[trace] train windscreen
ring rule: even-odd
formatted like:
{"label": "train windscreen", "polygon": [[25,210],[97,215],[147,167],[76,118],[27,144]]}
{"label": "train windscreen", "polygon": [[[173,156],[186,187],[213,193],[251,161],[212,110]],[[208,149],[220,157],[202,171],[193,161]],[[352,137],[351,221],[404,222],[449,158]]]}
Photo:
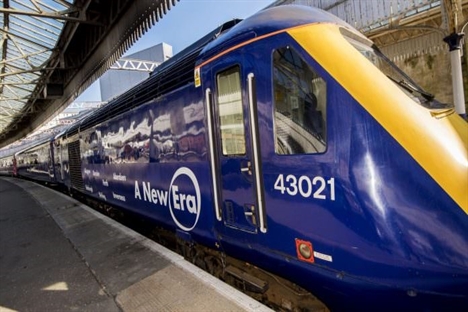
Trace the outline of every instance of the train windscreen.
{"label": "train windscreen", "polygon": [[417,103],[427,108],[445,108],[452,107],[454,105],[442,103],[436,100],[432,94],[426,91],[415,82],[379,50],[377,46],[370,41],[355,34],[341,27],[341,32],[345,39],[357,50],[370,61],[383,73],[411,98]]}

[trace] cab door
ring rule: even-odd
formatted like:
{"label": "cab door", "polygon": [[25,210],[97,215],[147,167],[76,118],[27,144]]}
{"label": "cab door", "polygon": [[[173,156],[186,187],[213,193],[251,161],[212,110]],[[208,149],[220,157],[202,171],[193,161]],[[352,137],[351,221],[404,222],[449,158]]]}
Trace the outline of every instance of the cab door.
{"label": "cab door", "polygon": [[263,209],[263,196],[258,131],[256,119],[255,86],[255,77],[253,72],[248,72],[238,63],[226,61],[220,61],[212,67],[210,72],[211,88],[206,89],[206,94],[209,137],[210,141],[211,167],[212,172],[215,208],[218,221],[222,221],[225,228],[248,233],[258,233],[258,230],[265,232],[265,219]]}

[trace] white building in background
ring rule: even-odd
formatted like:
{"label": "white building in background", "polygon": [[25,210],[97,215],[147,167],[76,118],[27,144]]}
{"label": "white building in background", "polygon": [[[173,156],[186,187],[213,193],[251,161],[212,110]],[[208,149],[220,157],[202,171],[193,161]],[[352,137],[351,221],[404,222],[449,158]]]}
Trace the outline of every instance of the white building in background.
{"label": "white building in background", "polygon": [[72,116],[78,116],[82,112],[92,110],[97,108],[107,103],[104,102],[98,102],[92,101],[94,102],[75,102],[71,103],[68,107],[55,117],[47,123],[41,127],[38,131],[46,131],[61,125],[67,125],[72,124],[77,119]]}
{"label": "white building in background", "polygon": [[147,78],[152,71],[160,64],[173,56],[172,46],[165,43],[161,43],[154,46],[127,56],[122,58],[107,71],[103,74],[99,80],[101,96],[101,101],[108,101],[117,96],[123,93]]}

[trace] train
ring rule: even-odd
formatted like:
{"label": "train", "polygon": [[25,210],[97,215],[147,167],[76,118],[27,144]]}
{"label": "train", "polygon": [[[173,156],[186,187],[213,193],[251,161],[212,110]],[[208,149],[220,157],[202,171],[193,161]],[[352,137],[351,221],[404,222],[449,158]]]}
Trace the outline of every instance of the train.
{"label": "train", "polygon": [[[468,308],[468,125],[454,110],[452,105],[441,103],[420,87],[387,58],[372,42],[351,26],[330,13],[312,7],[286,5],[263,10],[244,20],[232,20],[220,26],[157,68],[148,78],[61,133],[15,155],[16,175],[62,185],[70,190],[137,215],[172,234],[185,249],[186,259],[236,283],[277,310],[310,311],[320,301],[329,311],[461,311]],[[274,280],[287,289],[272,295]],[[302,300],[305,293],[313,294],[318,302]],[[7,159],[8,168],[13,168],[13,159]]]}

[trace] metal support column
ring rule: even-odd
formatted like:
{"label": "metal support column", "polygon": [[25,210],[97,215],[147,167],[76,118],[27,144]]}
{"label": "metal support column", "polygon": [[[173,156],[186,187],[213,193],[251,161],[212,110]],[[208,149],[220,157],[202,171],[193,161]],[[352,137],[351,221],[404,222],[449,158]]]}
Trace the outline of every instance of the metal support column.
{"label": "metal support column", "polygon": [[455,108],[457,113],[464,118],[466,118],[466,112],[464,95],[463,82],[461,62],[461,41],[465,34],[455,32],[450,35],[444,38],[444,40],[449,46],[450,55],[451,59],[451,70],[453,90],[453,95]]}

